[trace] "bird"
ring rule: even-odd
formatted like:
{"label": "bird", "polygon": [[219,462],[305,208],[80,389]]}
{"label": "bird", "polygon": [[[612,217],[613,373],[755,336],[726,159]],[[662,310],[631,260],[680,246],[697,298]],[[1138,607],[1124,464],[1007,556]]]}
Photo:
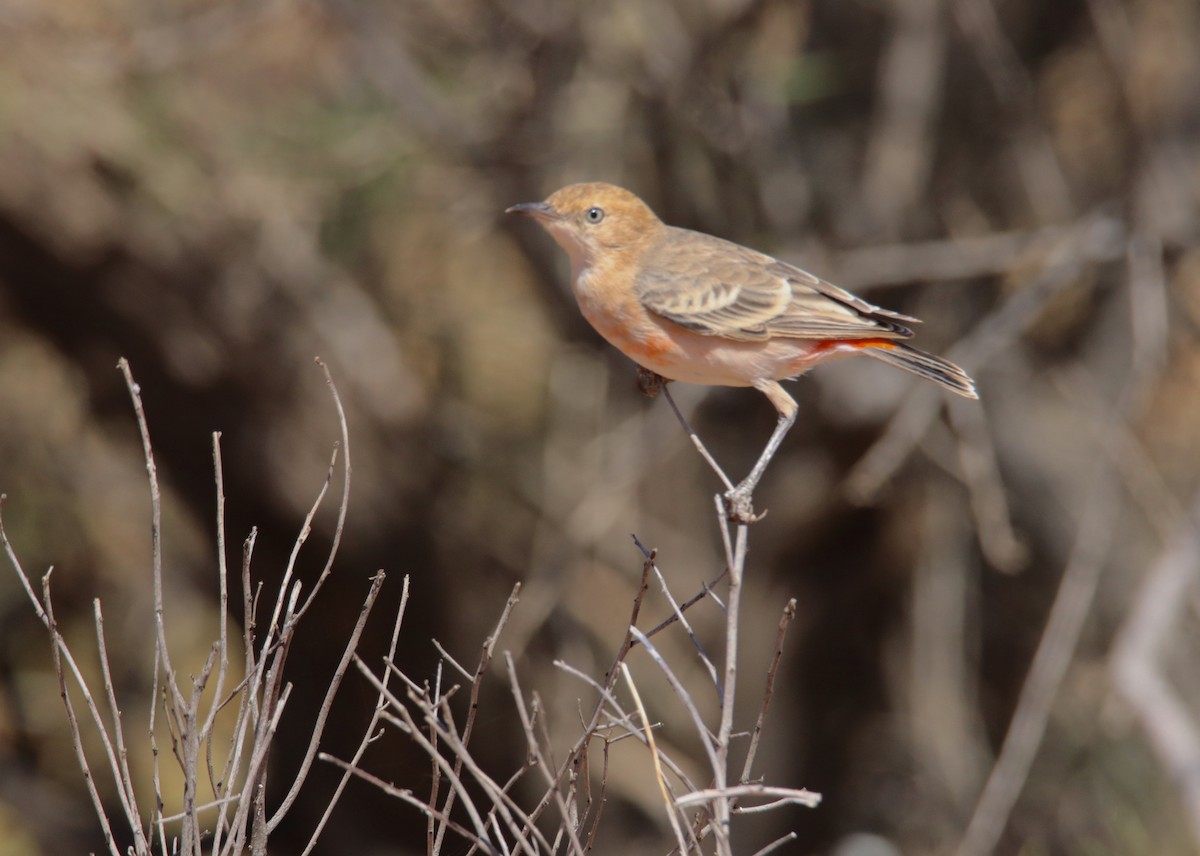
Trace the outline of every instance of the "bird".
{"label": "bird", "polygon": [[536,219],[570,258],[572,290],[585,320],[606,340],[642,368],[669,382],[755,388],[765,395],[777,412],[776,429],[748,476],[726,494],[731,516],[741,521],[754,518],[749,499],[768,464],[797,418],[797,404],[779,381],[794,379],[823,362],[861,354],[910,372],[969,399],[979,397],[974,381],[954,363],[906,344],[919,320],[872,304],[792,264],[716,236],[665,224],[635,193],[609,183],[592,182],[567,185],[540,202],[517,203],[505,210]]}

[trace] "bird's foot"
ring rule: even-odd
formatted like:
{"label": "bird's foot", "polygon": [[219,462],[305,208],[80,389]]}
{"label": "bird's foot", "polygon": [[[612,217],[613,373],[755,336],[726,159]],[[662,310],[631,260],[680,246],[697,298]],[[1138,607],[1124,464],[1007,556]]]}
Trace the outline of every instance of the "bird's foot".
{"label": "bird's foot", "polygon": [[727,517],[732,521],[739,524],[748,524],[757,522],[766,516],[767,510],[757,514],[753,511],[752,500],[752,493],[755,485],[744,482],[724,494],[724,499]]}
{"label": "bird's foot", "polygon": [[637,384],[638,388],[646,397],[655,398],[666,384],[670,382],[670,380],[644,367],[637,366]]}

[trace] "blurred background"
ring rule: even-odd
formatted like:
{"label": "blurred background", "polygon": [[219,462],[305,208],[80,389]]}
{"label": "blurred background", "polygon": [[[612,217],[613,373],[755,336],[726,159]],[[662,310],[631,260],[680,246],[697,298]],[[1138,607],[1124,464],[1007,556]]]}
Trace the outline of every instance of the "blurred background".
{"label": "blurred background", "polygon": [[[586,327],[570,296],[565,256],[533,223],[500,213],[573,181],[607,180],[637,191],[667,222],[718,234],[792,261],[881,305],[925,319],[917,344],[960,361],[979,381],[981,403],[954,400],[872,360],[837,363],[791,385],[802,414],[755,498],[771,514],[751,530],[740,717],[753,721],[782,605],[798,598],[758,771],[771,783],[823,792],[821,808],[742,820],[744,853],[796,829],[790,852],[820,854],[1176,854],[1200,849],[1200,630],[1194,523],[1200,477],[1200,7],[1192,0],[636,0],[583,4],[538,0],[180,0],[0,1],[0,481],[7,532],[32,577],[53,565],[58,619],[80,652],[92,651],[91,599],[101,597],[131,733],[146,719],[150,686],[149,502],[136,427],[116,359],[125,355],[140,382],[164,487],[168,620],[187,669],[199,669],[216,628],[212,431],[222,432],[230,553],[258,525],[256,570],[269,593],[327,468],[338,425],[315,355],[327,361],[348,411],[354,473],[348,527],[318,621],[300,632],[272,786],[285,785],[374,570],[391,575],[365,655],[381,653],[404,573],[413,586],[400,657],[412,675],[433,674],[432,636],[470,665],[516,580],[526,587],[500,646],[517,656],[525,689],[547,698],[552,731],[571,739],[583,686],[549,664],[557,656],[599,677],[623,636],[642,560],[629,535],[653,547],[676,597],[687,598],[722,569],[711,497],[718,486],[665,406],[638,394],[633,366]],[[45,635],[7,566],[0,581],[0,854],[77,853],[104,849],[68,740]],[[775,423],[772,407],[754,391],[679,387],[675,394],[708,446],[736,477],[751,464]],[[360,786],[336,813],[320,853],[408,853],[422,850],[424,823],[415,813]],[[634,767],[613,773],[601,851],[662,853],[671,847],[652,777]],[[485,694],[476,746],[502,779],[525,760],[502,674]],[[374,697],[352,676],[337,704],[326,747],[345,758],[357,743]],[[331,771],[318,769],[271,852],[298,853],[327,797]],[[681,757],[702,765],[665,685],[647,677],[648,702]],[[383,778],[420,790],[429,765],[397,745],[372,762]],[[663,646],[697,691],[712,694],[686,637],[663,634]],[[325,507],[299,568],[306,581],[319,571],[336,516]],[[693,610],[700,637],[719,655],[721,612],[707,603]],[[652,596],[645,626],[669,614]]]}

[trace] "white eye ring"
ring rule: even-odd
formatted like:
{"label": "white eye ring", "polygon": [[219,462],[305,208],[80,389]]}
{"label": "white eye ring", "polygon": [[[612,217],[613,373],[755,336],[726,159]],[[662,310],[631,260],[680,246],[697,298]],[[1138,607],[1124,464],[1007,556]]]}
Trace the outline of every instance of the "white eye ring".
{"label": "white eye ring", "polygon": [[585,213],[585,218],[588,223],[594,225],[598,224],[605,218],[605,212],[600,207],[590,207]]}

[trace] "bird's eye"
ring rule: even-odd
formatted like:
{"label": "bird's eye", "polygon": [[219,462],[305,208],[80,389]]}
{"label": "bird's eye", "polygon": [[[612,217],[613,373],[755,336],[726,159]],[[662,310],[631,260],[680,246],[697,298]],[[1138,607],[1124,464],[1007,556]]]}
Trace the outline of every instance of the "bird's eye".
{"label": "bird's eye", "polygon": [[600,207],[590,207],[585,213],[585,217],[588,223],[593,225],[598,224],[604,219],[605,213]]}

